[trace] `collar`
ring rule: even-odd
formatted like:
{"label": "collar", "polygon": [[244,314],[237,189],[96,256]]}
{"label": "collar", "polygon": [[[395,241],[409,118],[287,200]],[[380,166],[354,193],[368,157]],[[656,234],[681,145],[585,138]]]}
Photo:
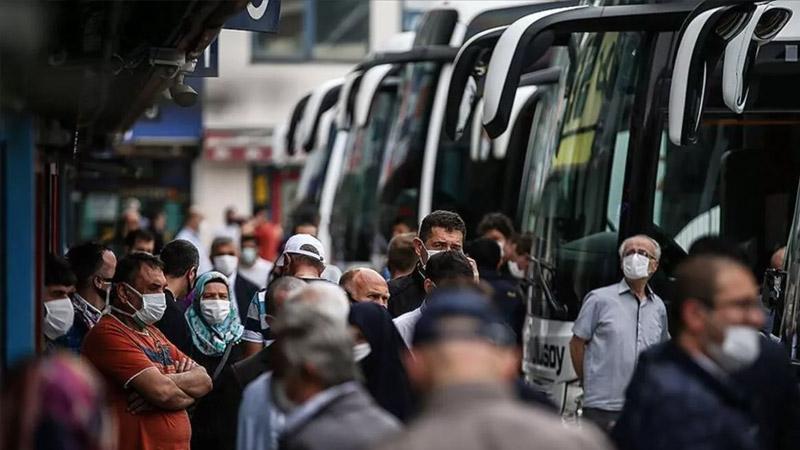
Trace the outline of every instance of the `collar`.
{"label": "collar", "polygon": [[90,328],[94,326],[100,319],[105,312],[99,310],[76,292],[74,292],[71,298],[71,301],[74,308],[80,315],[85,324]]}
{"label": "collar", "polygon": [[507,401],[512,399],[512,388],[508,384],[499,382],[492,383],[486,382],[477,382],[473,383],[466,383],[456,384],[435,389],[430,395],[426,403],[426,406],[430,414],[438,414],[455,411],[460,411],[464,408],[473,405],[485,405],[490,402]]}
{"label": "collar", "polygon": [[[626,292],[631,292],[632,296],[631,288],[624,277],[618,284],[618,294],[622,294]],[[654,292],[648,283],[645,287],[646,299],[653,300]]]}
{"label": "collar", "polygon": [[358,389],[358,383],[354,381],[350,381],[329,388],[315,395],[304,403],[293,410],[286,417],[283,433],[290,434],[302,426],[309,421],[323,409],[334,401],[339,398],[357,391]]}
{"label": "collar", "polygon": [[713,376],[719,379],[724,380],[728,380],[728,374],[716,363],[710,358],[703,354],[698,354],[696,355],[690,355],[691,359],[699,366],[704,370]]}

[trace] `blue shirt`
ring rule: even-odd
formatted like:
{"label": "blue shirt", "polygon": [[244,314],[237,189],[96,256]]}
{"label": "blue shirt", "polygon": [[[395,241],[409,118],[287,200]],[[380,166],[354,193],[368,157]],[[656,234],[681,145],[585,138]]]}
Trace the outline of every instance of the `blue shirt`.
{"label": "blue shirt", "polygon": [[260,375],[245,387],[238,415],[236,450],[272,450],[278,448],[278,437],[283,428],[285,416],[271,401],[271,372]]}
{"label": "blue shirt", "polygon": [[624,279],[621,282],[591,291],[586,297],[573,327],[573,335],[587,341],[583,364],[584,384],[583,406],[611,411],[619,411],[623,409],[626,388],[632,376],[639,354],[646,349],[669,338],[666,308],[662,300],[648,287],[647,297],[639,302]]}

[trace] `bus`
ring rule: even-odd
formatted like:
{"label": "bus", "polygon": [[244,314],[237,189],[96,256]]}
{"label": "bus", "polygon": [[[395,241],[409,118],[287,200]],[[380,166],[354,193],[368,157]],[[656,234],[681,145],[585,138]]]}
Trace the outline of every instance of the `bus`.
{"label": "bus", "polygon": [[[797,138],[797,113],[786,92],[790,70],[792,35],[778,35],[773,43],[759,42],[763,47],[746,71],[750,95],[745,111],[731,111],[721,93],[727,56],[726,47],[747,30],[756,9],[756,2],[699,2],[590,1],[570,10],[529,16],[514,23],[503,33],[489,64],[484,93],[485,106],[482,122],[489,136],[497,136],[507,129],[510,110],[508,103],[518,83],[523,66],[542,56],[548,43],[566,46],[569,56],[558,89],[563,105],[558,114],[536,118],[531,128],[555,129],[550,142],[539,145],[531,139],[524,171],[524,191],[520,209],[522,230],[535,236],[529,269],[528,311],[525,328],[523,370],[528,381],[549,392],[565,414],[575,414],[580,390],[569,355],[568,343],[583,297],[590,291],[621,279],[617,249],[623,239],[642,232],[655,238],[662,247],[662,260],[651,287],[667,301],[671,274],[697,238],[716,234],[739,244],[755,273],[762,273],[774,248],[786,241],[796,197],[798,167],[791,149]],[[678,107],[670,108],[671,92],[693,92],[684,97],[683,122],[685,139],[677,143],[671,142],[669,125]],[[688,38],[690,58],[675,59],[676,50]],[[765,30],[786,26],[784,20],[764,20]],[[683,87],[671,85],[674,76],[689,73]]]}

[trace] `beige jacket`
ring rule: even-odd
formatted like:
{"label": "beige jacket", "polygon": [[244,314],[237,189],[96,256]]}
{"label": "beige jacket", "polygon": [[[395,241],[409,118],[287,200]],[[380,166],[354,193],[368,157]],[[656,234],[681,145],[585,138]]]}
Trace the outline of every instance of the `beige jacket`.
{"label": "beige jacket", "polygon": [[563,425],[561,419],[552,413],[523,404],[513,398],[510,386],[482,384],[456,385],[432,393],[421,416],[409,426],[407,430],[394,436],[375,448],[381,450],[422,449],[492,450],[507,449],[568,450],[607,450],[612,448],[605,435],[593,427],[579,429]]}

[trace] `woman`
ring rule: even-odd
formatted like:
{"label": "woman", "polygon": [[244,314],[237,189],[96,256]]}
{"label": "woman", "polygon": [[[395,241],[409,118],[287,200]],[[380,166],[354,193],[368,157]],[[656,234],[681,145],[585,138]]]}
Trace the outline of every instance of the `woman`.
{"label": "woman", "polygon": [[190,357],[206,369],[214,384],[214,388],[209,394],[198,401],[191,415],[192,435],[191,449],[235,449],[236,420],[239,396],[234,384],[230,383],[230,366],[243,358],[243,348],[241,341],[244,330],[240,320],[235,301],[231,301],[231,293],[227,278],[221,272],[206,272],[198,278],[193,291],[193,300],[185,315],[193,343]]}
{"label": "woman", "polygon": [[411,389],[405,368],[400,357],[408,351],[392,320],[391,315],[385,307],[371,302],[351,304],[349,319],[355,342],[354,355],[361,368],[367,389],[379,405],[402,421],[407,421],[411,415],[413,402]]}

